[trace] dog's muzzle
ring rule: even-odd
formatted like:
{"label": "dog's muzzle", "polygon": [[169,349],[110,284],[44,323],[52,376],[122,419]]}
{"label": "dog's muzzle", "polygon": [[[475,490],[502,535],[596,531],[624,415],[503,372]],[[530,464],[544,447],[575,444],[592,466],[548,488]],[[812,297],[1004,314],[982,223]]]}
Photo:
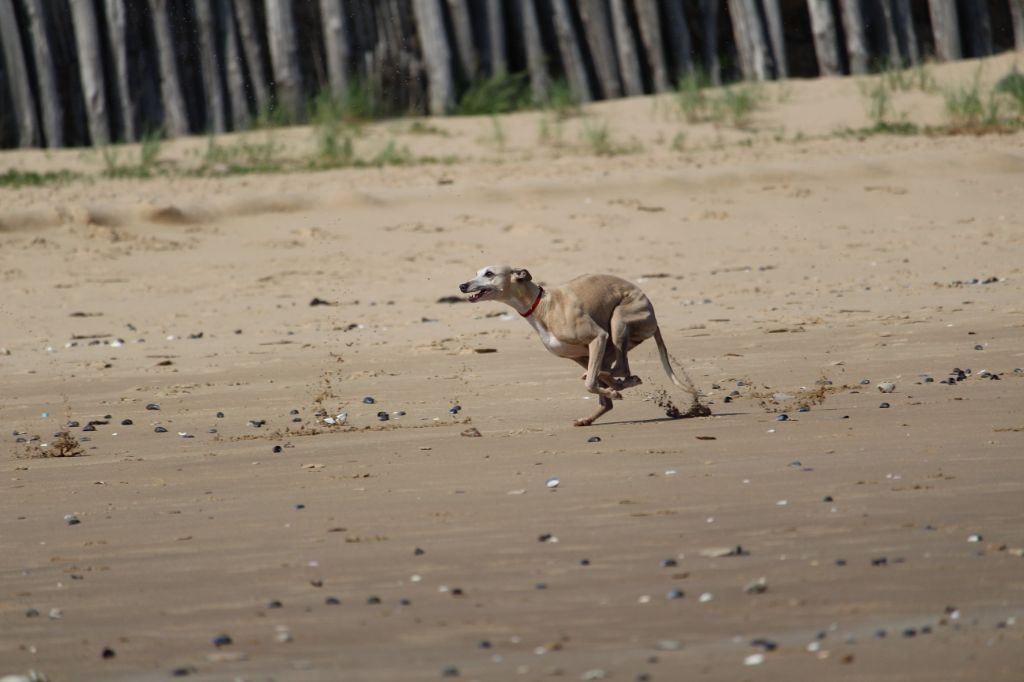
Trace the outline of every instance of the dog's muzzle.
{"label": "dog's muzzle", "polygon": [[470,284],[471,283],[467,282],[459,285],[459,288],[462,293],[467,293],[469,288]]}

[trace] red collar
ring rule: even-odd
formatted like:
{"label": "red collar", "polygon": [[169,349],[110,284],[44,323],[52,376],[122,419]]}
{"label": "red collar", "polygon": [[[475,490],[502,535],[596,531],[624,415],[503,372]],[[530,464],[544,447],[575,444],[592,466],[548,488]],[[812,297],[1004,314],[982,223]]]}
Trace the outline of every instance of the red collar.
{"label": "red collar", "polygon": [[524,313],[520,313],[521,317],[527,318],[531,316],[536,309],[540,302],[544,291],[542,287],[540,287],[537,296],[529,310]]}

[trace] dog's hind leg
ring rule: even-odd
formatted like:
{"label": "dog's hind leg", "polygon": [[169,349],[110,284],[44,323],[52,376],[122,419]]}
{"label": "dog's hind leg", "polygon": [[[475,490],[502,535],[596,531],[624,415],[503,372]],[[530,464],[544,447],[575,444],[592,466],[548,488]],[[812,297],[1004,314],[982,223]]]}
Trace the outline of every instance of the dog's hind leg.
{"label": "dog's hind leg", "polygon": [[632,374],[629,367],[627,354],[630,347],[630,324],[626,321],[622,307],[617,307],[612,314],[610,322],[610,332],[611,340],[615,353],[614,366],[611,376],[618,377],[613,384],[616,389],[623,389],[633,387],[642,384],[641,378]]}
{"label": "dog's hind leg", "polygon": [[[611,398],[604,395],[599,395],[599,399],[600,407],[594,414],[586,418],[581,418],[574,421],[574,426],[588,426],[605,414],[613,409],[613,402]],[[615,387],[608,383],[599,375],[598,382],[601,387],[605,389],[612,389]],[[577,358],[576,360],[581,366],[588,367],[588,359]],[[587,379],[587,373],[583,378]]]}

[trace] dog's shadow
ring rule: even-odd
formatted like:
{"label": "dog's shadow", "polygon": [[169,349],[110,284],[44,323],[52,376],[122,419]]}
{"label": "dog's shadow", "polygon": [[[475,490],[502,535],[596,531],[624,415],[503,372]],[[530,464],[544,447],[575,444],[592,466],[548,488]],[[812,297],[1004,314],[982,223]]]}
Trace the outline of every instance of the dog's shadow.
{"label": "dog's shadow", "polygon": [[751,414],[747,412],[730,412],[726,413],[715,413],[706,417],[670,417],[666,416],[643,419],[623,420],[602,422],[590,426],[598,426],[629,425],[654,424],[665,422],[691,422],[698,420],[706,419],[709,417],[726,417],[741,416]]}

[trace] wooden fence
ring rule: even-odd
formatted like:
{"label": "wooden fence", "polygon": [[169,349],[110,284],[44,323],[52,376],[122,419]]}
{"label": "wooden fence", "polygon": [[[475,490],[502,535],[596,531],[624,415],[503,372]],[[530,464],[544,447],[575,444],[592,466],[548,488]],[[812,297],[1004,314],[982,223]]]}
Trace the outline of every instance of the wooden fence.
{"label": "wooden fence", "polygon": [[324,92],[374,115],[451,112],[467,89],[485,79],[520,78],[535,102],[543,102],[557,82],[564,82],[579,102],[665,91],[684,75],[700,72],[712,82],[863,73],[887,65],[914,65],[928,58],[946,61],[1024,47],[1024,0],[0,0],[0,147],[103,145],[157,131],[169,136],[244,129],[261,115],[283,123],[307,120],[312,98]]}

